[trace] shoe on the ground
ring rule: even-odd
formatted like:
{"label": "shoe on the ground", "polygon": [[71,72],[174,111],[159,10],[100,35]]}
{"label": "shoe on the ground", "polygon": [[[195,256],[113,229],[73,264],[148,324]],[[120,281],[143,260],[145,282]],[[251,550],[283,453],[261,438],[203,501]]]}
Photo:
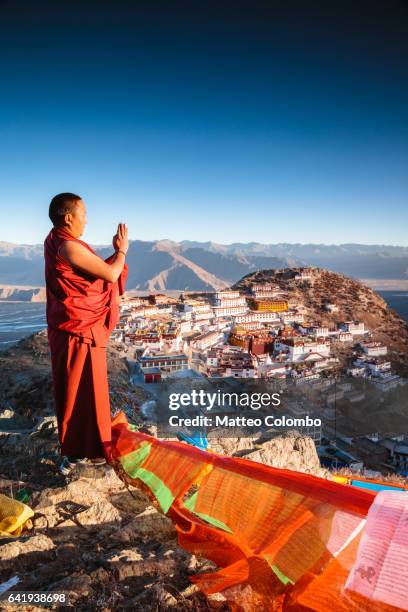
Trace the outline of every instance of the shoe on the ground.
{"label": "shoe on the ground", "polygon": [[88,461],[84,458],[73,458],[65,456],[62,461],[58,468],[60,473],[66,476],[67,475],[79,464],[87,463],[85,462]]}

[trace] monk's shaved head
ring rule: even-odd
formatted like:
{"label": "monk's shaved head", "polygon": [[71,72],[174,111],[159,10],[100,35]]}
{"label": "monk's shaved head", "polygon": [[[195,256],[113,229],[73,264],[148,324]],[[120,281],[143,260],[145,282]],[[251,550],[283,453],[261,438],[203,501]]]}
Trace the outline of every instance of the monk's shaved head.
{"label": "monk's shaved head", "polygon": [[62,193],[55,196],[51,201],[49,208],[49,216],[54,226],[58,227],[64,225],[64,216],[69,213],[73,213],[75,211],[77,204],[81,199],[81,197],[75,194],[71,193]]}

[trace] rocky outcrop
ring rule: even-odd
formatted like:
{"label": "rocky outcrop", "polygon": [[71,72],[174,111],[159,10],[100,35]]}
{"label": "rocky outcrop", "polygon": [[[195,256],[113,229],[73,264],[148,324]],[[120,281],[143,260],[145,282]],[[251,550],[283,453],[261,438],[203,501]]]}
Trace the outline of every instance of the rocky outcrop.
{"label": "rocky outcrop", "polygon": [[269,440],[262,439],[261,434],[255,438],[235,437],[209,438],[210,450],[231,456],[237,456],[277,468],[298,471],[322,477],[328,476],[327,470],[321,468],[315,445],[311,438],[301,436],[295,431],[286,435],[278,435]]}
{"label": "rocky outcrop", "polygon": [[[96,467],[79,465],[64,486],[33,492],[29,503],[34,511],[32,532],[27,532],[20,538],[0,543],[0,572],[3,581],[17,575],[20,579],[18,590],[44,590],[63,591],[68,594],[70,605],[79,610],[100,609],[115,610],[140,605],[140,609],[155,610],[164,605],[189,610],[200,610],[201,595],[195,594],[187,575],[209,565],[204,560],[199,563],[195,557],[178,548],[176,540],[176,532],[170,520],[158,512],[138,489],[128,491],[110,466]],[[190,592],[187,602],[183,590]]]}

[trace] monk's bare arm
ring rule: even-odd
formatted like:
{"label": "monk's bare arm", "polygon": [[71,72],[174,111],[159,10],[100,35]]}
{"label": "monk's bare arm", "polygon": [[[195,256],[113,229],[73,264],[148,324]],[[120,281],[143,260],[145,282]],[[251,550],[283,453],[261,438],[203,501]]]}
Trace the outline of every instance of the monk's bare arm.
{"label": "monk's bare arm", "polygon": [[71,265],[97,278],[110,282],[115,282],[119,277],[123,269],[125,261],[125,255],[121,252],[117,252],[115,260],[109,264],[104,261],[96,255],[89,251],[82,245],[76,242],[67,240],[63,243],[60,249],[61,256]]}

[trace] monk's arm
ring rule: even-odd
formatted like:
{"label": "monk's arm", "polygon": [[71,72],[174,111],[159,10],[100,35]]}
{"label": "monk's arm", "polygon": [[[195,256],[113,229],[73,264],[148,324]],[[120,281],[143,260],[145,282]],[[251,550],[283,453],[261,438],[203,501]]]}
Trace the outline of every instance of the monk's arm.
{"label": "monk's arm", "polygon": [[80,244],[76,242],[67,240],[62,245],[60,249],[61,256],[71,265],[97,278],[110,282],[115,282],[119,277],[123,269],[125,261],[125,255],[121,252],[116,252],[115,260],[111,263],[107,263]]}

